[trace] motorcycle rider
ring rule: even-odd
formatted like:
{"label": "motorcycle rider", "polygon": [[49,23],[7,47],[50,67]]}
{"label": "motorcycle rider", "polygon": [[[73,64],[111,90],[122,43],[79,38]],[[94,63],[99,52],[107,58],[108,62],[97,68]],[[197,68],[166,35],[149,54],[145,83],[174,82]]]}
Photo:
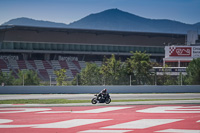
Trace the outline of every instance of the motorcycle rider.
{"label": "motorcycle rider", "polygon": [[107,89],[105,87],[98,95],[97,100],[98,98],[101,102],[102,99],[105,99],[108,93],[107,94]]}
{"label": "motorcycle rider", "polygon": [[104,103],[108,104],[112,101],[111,100],[109,93],[108,93],[106,88],[105,87],[102,91],[101,90],[99,94],[95,94],[94,96],[97,96],[91,100],[92,105],[93,104],[100,103]]}

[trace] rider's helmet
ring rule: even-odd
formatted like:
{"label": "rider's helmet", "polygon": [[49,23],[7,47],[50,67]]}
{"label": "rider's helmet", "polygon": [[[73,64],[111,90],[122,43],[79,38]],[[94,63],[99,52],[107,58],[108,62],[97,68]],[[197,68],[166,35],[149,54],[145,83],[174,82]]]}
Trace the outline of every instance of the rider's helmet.
{"label": "rider's helmet", "polygon": [[105,94],[107,91],[107,89],[104,88],[103,91]]}

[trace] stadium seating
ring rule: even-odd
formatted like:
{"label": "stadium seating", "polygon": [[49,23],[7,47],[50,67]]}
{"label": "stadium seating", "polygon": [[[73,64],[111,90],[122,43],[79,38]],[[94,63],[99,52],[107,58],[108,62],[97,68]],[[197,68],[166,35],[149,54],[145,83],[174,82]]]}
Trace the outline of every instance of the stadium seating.
{"label": "stadium seating", "polygon": [[27,68],[26,64],[24,60],[17,60],[17,62],[19,69],[27,69]]}
{"label": "stadium seating", "polygon": [[79,61],[79,64],[82,70],[83,69],[87,66],[86,65],[85,61]]}
{"label": "stadium seating", "polygon": [[45,69],[52,69],[52,67],[48,61],[43,60],[42,62]]}
{"label": "stadium seating", "polygon": [[[0,59],[0,71],[8,73],[12,71],[12,75],[16,78],[18,78],[17,72],[18,74],[19,70],[32,70],[36,72],[41,79],[45,81],[50,80],[50,76],[52,81],[56,79],[56,75],[54,73],[55,70],[65,69],[67,70],[66,74],[69,80],[71,80],[78,74],[76,73],[80,73],[82,69],[84,69],[86,66],[86,62],[84,61],[69,61],[49,60],[51,61],[43,60],[17,60],[7,59],[9,60]],[[101,62],[96,61],[98,62],[94,62],[99,66],[101,65]]]}
{"label": "stadium seating", "polygon": [[0,68],[1,69],[8,69],[7,65],[3,59],[0,59],[0,65],[1,63]]}
{"label": "stadium seating", "polygon": [[66,61],[59,61],[59,63],[62,69],[69,69],[69,68]]}
{"label": "stadium seating", "polygon": [[36,65],[34,61],[35,60],[27,60],[29,61],[25,61],[28,68],[29,69],[33,69],[31,70],[37,69]]}
{"label": "stadium seating", "polygon": [[49,80],[49,76],[47,70],[45,69],[39,69],[39,73],[41,74],[44,79],[45,80]]}
{"label": "stadium seating", "polygon": [[[57,60],[49,60],[51,61],[45,60],[16,60],[10,59],[4,60],[6,59],[0,59],[0,71],[7,73],[11,72],[12,70],[12,75],[16,78],[18,78],[18,74],[19,70],[32,70],[36,72],[41,79],[42,80],[47,81],[51,79],[53,81],[55,81],[56,77],[56,76],[54,73],[55,70],[66,69],[66,75],[68,79],[68,80],[72,80],[77,74],[78,73],[80,73],[82,69],[84,69],[86,66],[86,62],[84,61],[75,61]],[[94,63],[95,63],[99,66],[101,66],[103,62],[99,61],[95,61]]]}
{"label": "stadium seating", "polygon": [[53,69],[57,70],[62,69],[60,64],[58,60],[51,60],[51,63],[53,67]]}

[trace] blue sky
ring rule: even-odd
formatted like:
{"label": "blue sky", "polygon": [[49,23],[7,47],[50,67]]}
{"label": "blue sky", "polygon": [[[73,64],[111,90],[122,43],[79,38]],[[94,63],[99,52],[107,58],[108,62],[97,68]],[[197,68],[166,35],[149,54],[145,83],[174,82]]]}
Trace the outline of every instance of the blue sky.
{"label": "blue sky", "polygon": [[38,20],[52,21],[55,22],[65,23],[67,24],[80,19],[92,13],[97,13],[109,9],[113,8],[117,8],[124,11],[147,18],[158,19],[167,19],[179,21],[185,23],[192,24],[200,22],[200,0],[0,0],[0,24],[4,23],[11,19],[22,17],[26,17]]}

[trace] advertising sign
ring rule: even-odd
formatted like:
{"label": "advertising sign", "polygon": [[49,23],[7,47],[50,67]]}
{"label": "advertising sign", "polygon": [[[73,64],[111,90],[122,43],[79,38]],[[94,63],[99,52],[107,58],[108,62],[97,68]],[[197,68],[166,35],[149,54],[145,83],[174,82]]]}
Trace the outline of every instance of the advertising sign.
{"label": "advertising sign", "polygon": [[169,50],[169,56],[178,56],[187,57],[191,57],[191,53],[192,53],[191,47],[170,47]]}
{"label": "advertising sign", "polygon": [[193,46],[193,58],[200,58],[200,46]]}
{"label": "advertising sign", "polygon": [[200,58],[200,46],[166,46],[165,49],[165,58],[172,57],[189,57],[196,58]]}

